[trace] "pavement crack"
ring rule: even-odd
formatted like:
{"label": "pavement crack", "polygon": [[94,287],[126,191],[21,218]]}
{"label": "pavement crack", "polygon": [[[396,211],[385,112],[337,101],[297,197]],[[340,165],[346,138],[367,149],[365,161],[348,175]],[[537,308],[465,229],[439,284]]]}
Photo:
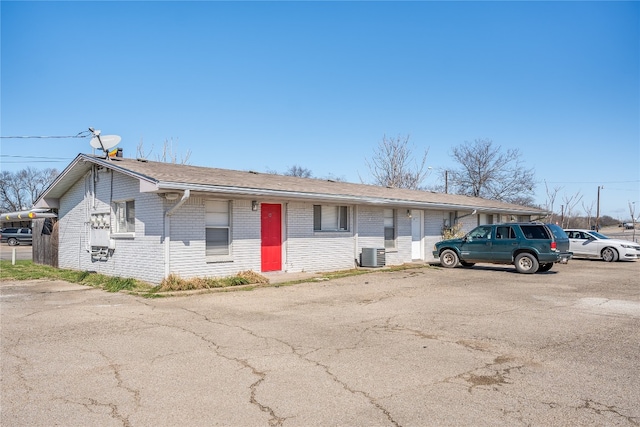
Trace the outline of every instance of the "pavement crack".
{"label": "pavement crack", "polygon": [[271,418],[269,420],[269,425],[274,427],[278,426],[282,426],[286,418],[282,417],[276,415],[273,409],[259,402],[256,397],[256,393],[259,386],[266,378],[266,373],[258,371],[253,367],[246,363],[246,368],[251,369],[253,374],[259,376],[260,378],[250,386],[251,393],[250,396],[250,402],[258,407],[261,411],[269,414]]}
{"label": "pavement crack", "polygon": [[599,415],[602,415],[608,413],[618,416],[624,419],[631,424],[636,426],[640,425],[640,418],[626,415],[621,412],[623,409],[617,407],[612,405],[606,405],[602,403],[597,402],[590,399],[585,399],[583,403],[578,409],[587,409],[592,411]]}
{"label": "pavement crack", "polygon": [[[267,377],[266,373],[259,370],[248,362],[248,360],[229,356],[221,353],[221,346],[201,335],[189,330],[183,329],[183,331],[193,334],[203,340],[213,345],[217,355],[230,361],[232,361],[251,371],[253,375],[257,376],[259,379],[250,385],[250,403],[258,407],[263,412],[270,415],[269,425],[274,427],[281,426],[287,418],[276,415],[274,409],[260,402],[256,397],[259,386],[264,382]],[[259,336],[248,329],[216,321],[203,314],[193,310],[183,308],[183,310],[198,316],[210,323],[227,327],[240,329],[258,338],[266,340],[267,338]]]}
{"label": "pavement crack", "polygon": [[[337,375],[332,372],[328,366],[310,358],[303,354],[293,345],[285,341],[275,337],[267,337],[259,335],[250,329],[235,325],[231,325],[216,321],[201,313],[187,309],[183,309],[201,317],[207,321],[215,324],[239,329],[246,333],[263,340],[272,340],[281,344],[289,348],[292,354],[304,361],[318,367],[322,368],[330,378],[344,389],[353,394],[358,394],[363,396],[375,407],[382,412],[392,425],[398,427],[402,426],[392,417],[391,413],[366,392],[361,390],[356,390],[352,388],[345,382],[339,379]],[[268,423],[272,426],[280,426],[287,419],[276,415],[273,409],[258,402],[255,397],[257,388],[266,378],[266,373],[259,371],[246,360],[243,359],[231,358],[248,369],[252,370],[253,374],[260,377],[256,382],[251,385],[251,403],[259,407],[261,411],[268,413],[272,416]]]}
{"label": "pavement crack", "polygon": [[372,405],[385,415],[385,416],[392,425],[398,427],[402,427],[393,417],[389,410],[385,408],[373,397],[366,392],[362,390],[357,390],[352,388],[345,382],[339,379],[337,375],[332,372],[328,366],[315,361],[304,358],[308,361],[323,369],[330,378],[344,388],[347,391],[353,394],[358,394],[364,396],[370,403]]}

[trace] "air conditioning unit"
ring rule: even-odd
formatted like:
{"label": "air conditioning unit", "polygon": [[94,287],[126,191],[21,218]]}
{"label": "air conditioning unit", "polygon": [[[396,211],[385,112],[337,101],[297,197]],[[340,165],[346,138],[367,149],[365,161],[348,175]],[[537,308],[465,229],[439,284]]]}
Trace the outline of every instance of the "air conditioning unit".
{"label": "air conditioning unit", "polygon": [[360,264],[361,267],[381,267],[385,266],[385,248],[362,248]]}

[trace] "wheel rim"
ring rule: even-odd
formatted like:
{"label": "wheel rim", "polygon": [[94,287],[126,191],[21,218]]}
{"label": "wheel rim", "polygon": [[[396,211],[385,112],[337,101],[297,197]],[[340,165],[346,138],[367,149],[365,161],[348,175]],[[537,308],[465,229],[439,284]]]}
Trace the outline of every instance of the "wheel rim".
{"label": "wheel rim", "polygon": [[604,260],[608,262],[612,261],[613,259],[613,254],[612,250],[607,248],[607,249],[604,250],[602,255]]}
{"label": "wheel rim", "polygon": [[529,270],[531,269],[533,264],[532,264],[531,260],[527,257],[521,257],[519,261],[519,263],[520,267],[524,270]]}
{"label": "wheel rim", "polygon": [[452,265],[454,261],[454,257],[451,253],[447,253],[443,256],[443,260],[445,264],[446,265]]}

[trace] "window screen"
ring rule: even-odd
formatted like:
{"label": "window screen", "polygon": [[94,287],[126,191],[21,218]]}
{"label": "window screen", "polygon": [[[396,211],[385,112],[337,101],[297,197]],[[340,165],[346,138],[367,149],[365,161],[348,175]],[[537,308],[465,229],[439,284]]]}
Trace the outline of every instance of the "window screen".
{"label": "window screen", "polygon": [[348,206],[334,206],[314,205],[314,231],[348,231]]}
{"label": "window screen", "polygon": [[230,255],[230,228],[229,201],[205,201],[206,254],[206,256]]}
{"label": "window screen", "polygon": [[384,242],[385,248],[395,248],[395,209],[384,209]]}
{"label": "window screen", "polygon": [[117,233],[130,232],[135,232],[135,203],[132,199],[131,201],[119,202],[115,203],[115,207],[116,221],[115,228]]}

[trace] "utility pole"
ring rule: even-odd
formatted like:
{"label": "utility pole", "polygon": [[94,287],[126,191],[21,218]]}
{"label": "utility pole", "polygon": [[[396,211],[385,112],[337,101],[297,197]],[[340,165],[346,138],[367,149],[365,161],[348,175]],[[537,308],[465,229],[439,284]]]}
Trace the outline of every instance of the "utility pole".
{"label": "utility pole", "polygon": [[445,170],[445,194],[448,194],[448,170]]}
{"label": "utility pole", "polygon": [[599,231],[599,227],[600,207],[600,190],[604,188],[603,186],[598,186],[597,191],[597,209],[595,226],[595,230],[598,231]]}

